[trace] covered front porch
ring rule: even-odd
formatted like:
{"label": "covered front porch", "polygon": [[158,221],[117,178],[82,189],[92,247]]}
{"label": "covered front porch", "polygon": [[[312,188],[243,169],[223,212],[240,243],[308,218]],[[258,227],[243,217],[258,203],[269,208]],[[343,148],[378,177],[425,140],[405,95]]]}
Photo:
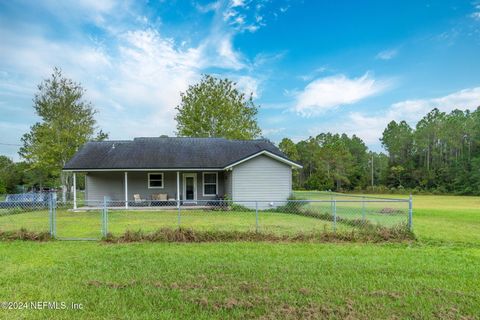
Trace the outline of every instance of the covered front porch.
{"label": "covered front porch", "polygon": [[[174,209],[180,207],[209,205],[208,200],[212,201],[224,198],[227,191],[230,171],[210,170],[127,170],[123,171],[115,170],[93,170],[85,172],[73,171],[73,209],[99,207],[103,206],[103,202],[107,200],[112,210],[119,209],[148,210],[158,210],[158,207]],[[85,173],[85,200],[80,203],[77,198],[77,172]]]}

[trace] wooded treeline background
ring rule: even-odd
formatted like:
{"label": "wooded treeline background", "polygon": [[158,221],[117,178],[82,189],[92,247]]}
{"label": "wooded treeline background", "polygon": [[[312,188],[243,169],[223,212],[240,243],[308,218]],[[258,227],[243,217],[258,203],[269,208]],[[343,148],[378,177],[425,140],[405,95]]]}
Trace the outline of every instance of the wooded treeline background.
{"label": "wooded treeline background", "polygon": [[[279,146],[288,156],[302,164],[304,168],[295,174],[293,180],[295,189],[329,190],[342,191],[360,190],[374,192],[414,192],[469,194],[476,195],[480,194],[480,107],[473,112],[457,110],[447,113],[434,109],[422,118],[413,129],[404,121],[398,122],[392,121],[387,125],[380,140],[387,154],[371,152],[360,138],[352,136],[324,133],[296,143],[287,138],[283,139]],[[372,185],[372,160],[373,162],[373,188]]]}

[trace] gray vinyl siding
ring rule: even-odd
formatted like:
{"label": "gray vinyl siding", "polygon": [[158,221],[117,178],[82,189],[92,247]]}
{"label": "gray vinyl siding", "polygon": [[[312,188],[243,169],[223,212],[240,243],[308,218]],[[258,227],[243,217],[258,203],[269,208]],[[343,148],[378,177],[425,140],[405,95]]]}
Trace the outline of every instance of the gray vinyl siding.
{"label": "gray vinyl siding", "polygon": [[103,201],[104,197],[105,196],[112,200],[124,200],[124,172],[96,172],[94,173],[87,173],[86,178],[86,200],[92,202],[99,201]]}
{"label": "gray vinyl siding", "polygon": [[225,171],[224,174],[224,181],[225,195],[229,195],[228,196],[231,200],[232,196],[232,171]]}
{"label": "gray vinyl siding", "polygon": [[[168,198],[177,198],[177,171],[154,171],[142,172],[134,171],[128,173],[128,199],[133,200],[133,194],[140,194],[141,199],[151,199],[151,194],[163,193],[168,195]],[[103,201],[104,195],[110,199],[124,201],[125,199],[124,188],[124,172],[89,172],[86,176],[86,199],[89,201]],[[148,173],[155,173],[159,172],[163,173],[163,180],[164,178],[163,188],[148,188]],[[206,200],[215,198],[215,196],[203,196],[203,175],[201,171],[188,173],[197,173],[197,200]],[[224,179],[223,172],[218,172],[217,191],[218,195],[223,196],[224,192]],[[182,184],[184,172],[180,172],[180,194],[182,199],[183,186]]]}
{"label": "gray vinyl siding", "polygon": [[267,156],[259,156],[235,166],[232,171],[232,197],[234,201],[265,201],[260,207],[265,207],[267,202],[284,201],[288,199],[292,191],[292,170],[290,166]]}

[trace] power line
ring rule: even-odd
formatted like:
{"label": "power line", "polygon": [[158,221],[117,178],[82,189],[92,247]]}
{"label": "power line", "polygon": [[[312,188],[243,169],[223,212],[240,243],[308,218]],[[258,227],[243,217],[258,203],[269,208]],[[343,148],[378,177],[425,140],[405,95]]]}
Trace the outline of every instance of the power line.
{"label": "power line", "polygon": [[11,146],[17,146],[21,147],[22,145],[17,144],[5,143],[0,142],[0,145]]}

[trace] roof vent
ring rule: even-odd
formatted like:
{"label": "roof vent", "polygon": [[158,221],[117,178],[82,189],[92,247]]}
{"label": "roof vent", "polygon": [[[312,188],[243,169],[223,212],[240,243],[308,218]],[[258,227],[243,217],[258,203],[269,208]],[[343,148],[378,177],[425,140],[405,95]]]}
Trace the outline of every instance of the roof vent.
{"label": "roof vent", "polygon": [[115,143],[112,144],[112,149],[115,149]]}

